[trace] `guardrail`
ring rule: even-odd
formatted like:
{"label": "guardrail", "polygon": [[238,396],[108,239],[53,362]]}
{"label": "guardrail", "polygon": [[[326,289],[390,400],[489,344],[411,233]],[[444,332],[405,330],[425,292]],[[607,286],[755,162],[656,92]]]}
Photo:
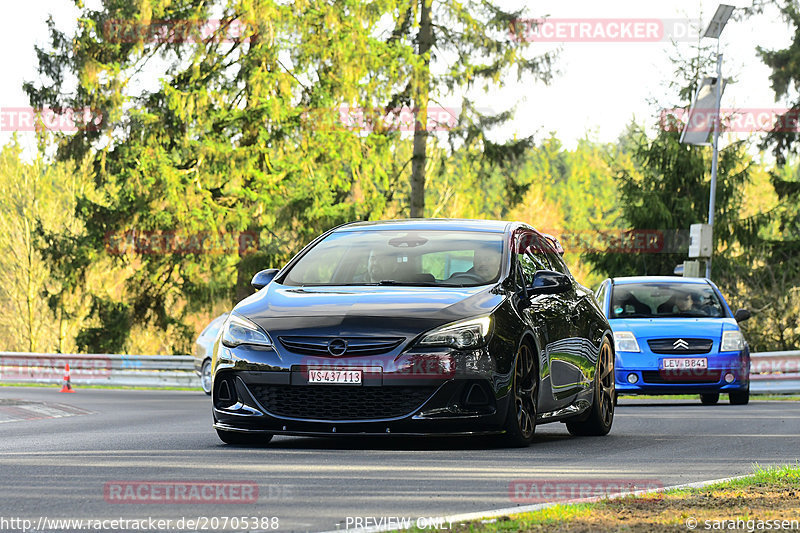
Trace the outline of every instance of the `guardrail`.
{"label": "guardrail", "polygon": [[[65,364],[69,364],[72,385],[140,386],[147,387],[200,387],[199,380],[194,371],[194,357],[186,355],[172,356],[127,355],[113,354],[45,354],[10,352],[0,352],[0,382],[25,383],[61,384],[63,380]],[[800,351],[757,352],[751,355],[751,394],[800,394]]]}
{"label": "guardrail", "polygon": [[800,351],[776,351],[774,352],[766,352],[752,353],[750,373],[751,385],[751,394],[779,394],[800,393]]}
{"label": "guardrail", "polygon": [[146,387],[200,387],[199,379],[194,370],[194,357],[186,355],[169,356],[149,355],[94,354],[46,354],[11,352],[0,352],[0,382],[61,384],[64,377],[65,365],[70,364],[70,380],[73,385],[141,386]]}

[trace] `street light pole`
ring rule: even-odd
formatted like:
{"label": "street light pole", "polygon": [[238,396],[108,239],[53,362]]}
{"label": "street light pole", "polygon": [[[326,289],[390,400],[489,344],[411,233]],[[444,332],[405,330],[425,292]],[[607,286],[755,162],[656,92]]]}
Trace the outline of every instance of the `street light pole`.
{"label": "street light pole", "polygon": [[713,150],[711,172],[710,195],[709,199],[708,222],[712,236],[712,246],[711,253],[706,264],[706,278],[711,278],[711,270],[713,250],[713,233],[715,210],[715,203],[718,161],[719,131],[721,126],[720,121],[721,92],[722,78],[722,54],[719,53],[719,39],[717,39],[717,69],[716,96],[713,136]]}
{"label": "street light pole", "polygon": [[713,232],[718,161],[719,132],[721,128],[720,119],[721,94],[723,82],[722,73],[722,56],[720,52],[720,37],[723,30],[734,10],[733,6],[720,3],[703,36],[707,38],[713,38],[717,40],[717,76],[716,83],[714,127],[713,132],[713,149],[708,217],[708,223],[712,237],[712,243],[706,267],[706,278],[710,278],[713,252]]}

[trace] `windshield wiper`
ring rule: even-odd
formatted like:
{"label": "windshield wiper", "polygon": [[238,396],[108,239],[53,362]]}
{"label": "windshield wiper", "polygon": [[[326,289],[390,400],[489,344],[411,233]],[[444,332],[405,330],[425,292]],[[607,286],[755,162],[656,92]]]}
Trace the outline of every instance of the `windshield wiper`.
{"label": "windshield wiper", "polygon": [[340,283],[314,284],[313,286],[335,287],[350,286],[412,286],[431,287],[454,286],[452,285],[442,284],[434,282],[417,282],[409,281],[407,282],[395,280],[382,280],[378,282],[358,282]]}
{"label": "windshield wiper", "polygon": [[374,285],[385,286],[408,286],[431,287],[435,287],[442,286],[438,283],[434,282],[406,282],[395,280],[382,280]]}
{"label": "windshield wiper", "polygon": [[427,282],[401,281],[396,280],[382,280],[378,282],[350,282],[346,283],[304,284],[299,287],[341,287],[364,286],[403,286],[426,287],[463,287],[466,285],[449,283]]}

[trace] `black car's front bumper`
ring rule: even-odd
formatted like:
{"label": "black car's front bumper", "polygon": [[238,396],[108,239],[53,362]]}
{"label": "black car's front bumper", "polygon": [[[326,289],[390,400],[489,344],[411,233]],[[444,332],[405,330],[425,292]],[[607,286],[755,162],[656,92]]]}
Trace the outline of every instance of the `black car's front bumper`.
{"label": "black car's front bumper", "polygon": [[[398,357],[341,359],[330,363],[330,368],[362,369],[362,385],[308,384],[308,369],[319,365],[323,360],[295,359],[266,350],[259,353],[238,354],[227,350],[214,374],[213,406],[214,428],[228,431],[302,435],[359,435],[485,434],[502,432],[508,407],[508,376],[497,374],[488,355],[481,352],[442,352],[420,354],[408,353]],[[421,372],[415,371],[408,361],[424,361]],[[246,355],[239,361],[236,355]]]}

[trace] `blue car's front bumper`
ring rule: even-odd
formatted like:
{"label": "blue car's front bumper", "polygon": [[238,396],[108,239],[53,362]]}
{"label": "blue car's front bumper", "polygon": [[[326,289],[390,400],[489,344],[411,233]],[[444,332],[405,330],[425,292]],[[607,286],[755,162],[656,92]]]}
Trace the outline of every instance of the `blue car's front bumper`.
{"label": "blue car's front bumper", "polygon": [[[664,359],[682,357],[670,354],[655,354],[644,348],[643,352],[617,352],[615,374],[617,391],[621,394],[686,394],[732,392],[749,389],[749,353],[745,350],[738,352],[712,352],[704,354],[682,356],[686,358],[707,358],[708,369],[691,369],[677,370],[664,368]],[[628,378],[632,375],[636,376],[635,382],[631,384]],[[715,342],[715,348],[719,345]]]}

